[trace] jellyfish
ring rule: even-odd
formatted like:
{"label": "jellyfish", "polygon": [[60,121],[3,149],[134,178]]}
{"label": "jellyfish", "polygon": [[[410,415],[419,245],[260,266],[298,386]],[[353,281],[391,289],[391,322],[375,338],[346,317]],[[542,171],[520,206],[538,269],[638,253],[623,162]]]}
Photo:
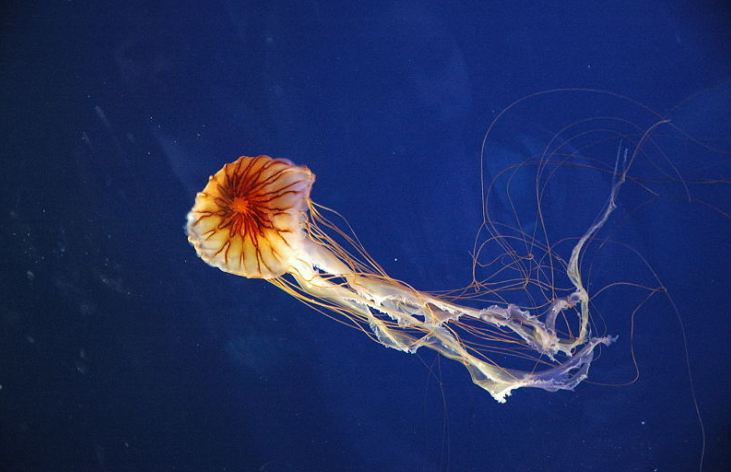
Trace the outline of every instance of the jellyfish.
{"label": "jellyfish", "polygon": [[[319,311],[357,328],[383,346],[414,354],[421,349],[430,349],[465,366],[474,383],[485,390],[498,402],[504,403],[513,390],[530,387],[551,391],[572,390],[587,377],[597,346],[611,344],[613,336],[593,336],[589,316],[589,296],[580,272],[579,261],[586,244],[604,224],[615,207],[615,198],[627,172],[617,168],[609,199],[603,211],[575,244],[563,267],[572,288],[563,296],[556,296],[540,314],[514,303],[474,306],[458,294],[421,291],[389,276],[381,266],[369,256],[353,232],[344,230],[324,215],[335,211],[311,201],[310,194],[316,176],[309,169],[284,159],[260,155],[255,157],[242,156],[210,176],[204,189],[196,195],[194,206],[187,216],[187,235],[198,256],[209,265],[228,273],[247,278],[264,279]],[[494,359],[496,351],[535,360],[529,368],[517,368]],[[557,320],[575,316],[575,329],[558,329]]]}

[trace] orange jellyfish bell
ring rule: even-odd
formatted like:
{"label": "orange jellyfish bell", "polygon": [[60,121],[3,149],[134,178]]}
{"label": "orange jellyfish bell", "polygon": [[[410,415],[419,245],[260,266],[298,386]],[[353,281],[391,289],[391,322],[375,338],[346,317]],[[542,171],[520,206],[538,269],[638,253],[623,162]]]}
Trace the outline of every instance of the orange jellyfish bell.
{"label": "orange jellyfish bell", "polygon": [[187,233],[189,242],[193,245],[197,253],[205,262],[226,272],[250,278],[272,279],[282,275],[290,270],[304,237],[304,227],[310,192],[315,176],[307,167],[295,165],[287,160],[261,155],[256,157],[243,156],[228,164],[211,176],[205,188],[197,194],[194,205],[187,217]]}

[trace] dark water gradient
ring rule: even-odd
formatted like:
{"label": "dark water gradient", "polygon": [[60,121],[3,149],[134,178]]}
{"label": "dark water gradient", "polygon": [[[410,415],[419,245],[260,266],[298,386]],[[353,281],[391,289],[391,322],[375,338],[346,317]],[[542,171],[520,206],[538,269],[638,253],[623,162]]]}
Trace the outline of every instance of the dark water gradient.
{"label": "dark water gradient", "polygon": [[[700,443],[678,323],[666,303],[654,299],[637,320],[635,345],[642,374],[639,383],[621,388],[584,384],[574,392],[519,391],[503,406],[472,385],[462,369],[428,355],[410,356],[387,350],[305,308],[267,284],[235,278],[203,266],[185,240],[182,227],[193,196],[211,172],[241,154],[269,153],[309,165],[319,175],[313,198],[346,214],[371,253],[396,277],[427,289],[454,287],[468,282],[469,252],[480,216],[478,156],[483,132],[495,113],[518,97],[558,87],[591,87],[634,97],[700,137],[720,137],[728,150],[731,23],[724,2],[645,1],[593,2],[282,2],[278,1],[134,2],[22,2],[4,5],[0,29],[1,183],[0,275],[0,469],[10,471],[383,471],[690,470],[697,468]],[[707,434],[706,470],[723,470],[728,458],[731,381],[728,372],[730,221],[703,205],[687,203],[677,185],[667,185],[657,204],[643,207],[640,192],[627,191],[610,237],[622,235],[658,269],[684,316],[691,364]],[[534,104],[497,137],[489,163],[496,169],[536,150],[555,130],[555,114],[608,112],[570,93],[550,110]],[[591,379],[617,383],[632,377],[627,312],[633,307],[618,290],[615,300],[603,300],[602,317],[621,342],[594,363]],[[550,196],[556,213],[575,208],[577,222],[590,220],[602,198],[601,184],[570,177],[568,188]],[[668,135],[662,136],[682,171],[712,178],[729,177],[729,166],[705,161],[705,154]],[[646,281],[647,273],[608,250],[600,260],[608,270]],[[699,187],[704,200],[728,207],[728,187]]]}

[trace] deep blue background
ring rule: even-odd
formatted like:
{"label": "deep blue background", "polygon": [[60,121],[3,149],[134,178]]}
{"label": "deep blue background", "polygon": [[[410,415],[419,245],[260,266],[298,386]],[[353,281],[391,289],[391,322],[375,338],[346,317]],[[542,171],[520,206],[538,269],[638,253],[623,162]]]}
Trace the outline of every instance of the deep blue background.
{"label": "deep blue background", "polygon": [[[284,156],[311,167],[318,177],[312,198],[345,214],[371,253],[396,277],[427,289],[453,288],[469,281],[469,252],[480,217],[479,159],[481,138],[496,113],[512,101],[538,91],[568,87],[594,88],[629,95],[728,151],[731,20],[723,3],[689,1],[439,2],[66,2],[4,4],[0,32],[1,187],[0,289],[0,469],[10,471],[278,471],[697,470],[700,440],[679,324],[667,302],[656,297],[636,319],[635,344],[642,377],[631,386],[613,387],[584,383],[573,392],[518,391],[502,406],[472,384],[463,369],[425,352],[413,357],[386,349],[308,309],[266,283],[236,278],[204,266],[184,239],[184,217],[209,174],[241,154]],[[707,438],[706,470],[724,470],[731,438],[729,255],[730,220],[707,205],[685,201],[677,183],[646,207],[626,193],[612,237],[629,242],[648,259],[671,291],[686,326],[689,358]],[[554,112],[601,116],[615,111],[591,106],[580,92],[558,95],[549,110],[536,101],[485,155],[495,169],[536,148],[555,130]],[[620,342],[594,363],[591,380],[617,384],[632,378],[626,293],[601,298],[605,330],[620,335]],[[682,171],[710,179],[729,179],[728,155],[705,152],[681,137],[663,144]],[[599,209],[607,187],[595,188],[575,177],[552,209],[583,228]],[[593,270],[615,272],[629,280],[648,280],[646,270],[607,256]],[[699,186],[705,202],[728,211],[728,185]],[[633,114],[637,109],[622,100],[599,100]]]}

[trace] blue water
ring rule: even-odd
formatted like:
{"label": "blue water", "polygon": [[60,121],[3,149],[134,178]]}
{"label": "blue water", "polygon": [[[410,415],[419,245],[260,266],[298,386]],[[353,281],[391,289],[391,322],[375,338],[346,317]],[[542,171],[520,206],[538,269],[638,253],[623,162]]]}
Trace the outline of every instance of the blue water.
{"label": "blue water", "polygon": [[[584,471],[698,471],[703,443],[697,406],[705,429],[704,470],[727,470],[731,412],[729,262],[731,258],[730,157],[731,18],[724,2],[665,1],[565,2],[233,2],[68,2],[5,4],[0,29],[1,186],[0,275],[0,469],[7,471]],[[490,122],[515,99],[558,88],[594,89],[632,97],[678,126],[660,127],[652,153],[661,170],[641,158],[601,239],[623,243],[595,247],[586,261],[596,288],[614,279],[659,286],[632,247],[656,272],[678,309],[660,294],[644,305],[630,328],[631,313],[647,292],[618,288],[596,299],[598,330],[620,337],[594,361],[589,380],[572,392],[516,391],[503,406],[471,382],[463,367],[424,351],[414,356],[387,349],[313,311],[267,283],[234,277],[204,265],[185,240],[184,217],[209,174],[240,155],[271,154],[308,166],[318,175],[312,198],[345,214],[370,254],[393,276],[428,291],[458,287],[470,282],[470,253],[481,218],[480,145]],[[567,90],[529,100],[501,120],[484,155],[486,177],[541,151],[563,124],[586,117],[620,116],[645,130],[660,118],[619,97]],[[553,239],[579,236],[605,204],[611,177],[598,171],[639,138],[635,135],[598,143],[594,173],[566,165],[545,198]],[[495,188],[494,216],[511,219],[511,202],[527,213],[516,226],[527,232],[535,228],[532,178],[523,176]],[[630,348],[636,355],[640,377],[628,385],[635,375]]]}

